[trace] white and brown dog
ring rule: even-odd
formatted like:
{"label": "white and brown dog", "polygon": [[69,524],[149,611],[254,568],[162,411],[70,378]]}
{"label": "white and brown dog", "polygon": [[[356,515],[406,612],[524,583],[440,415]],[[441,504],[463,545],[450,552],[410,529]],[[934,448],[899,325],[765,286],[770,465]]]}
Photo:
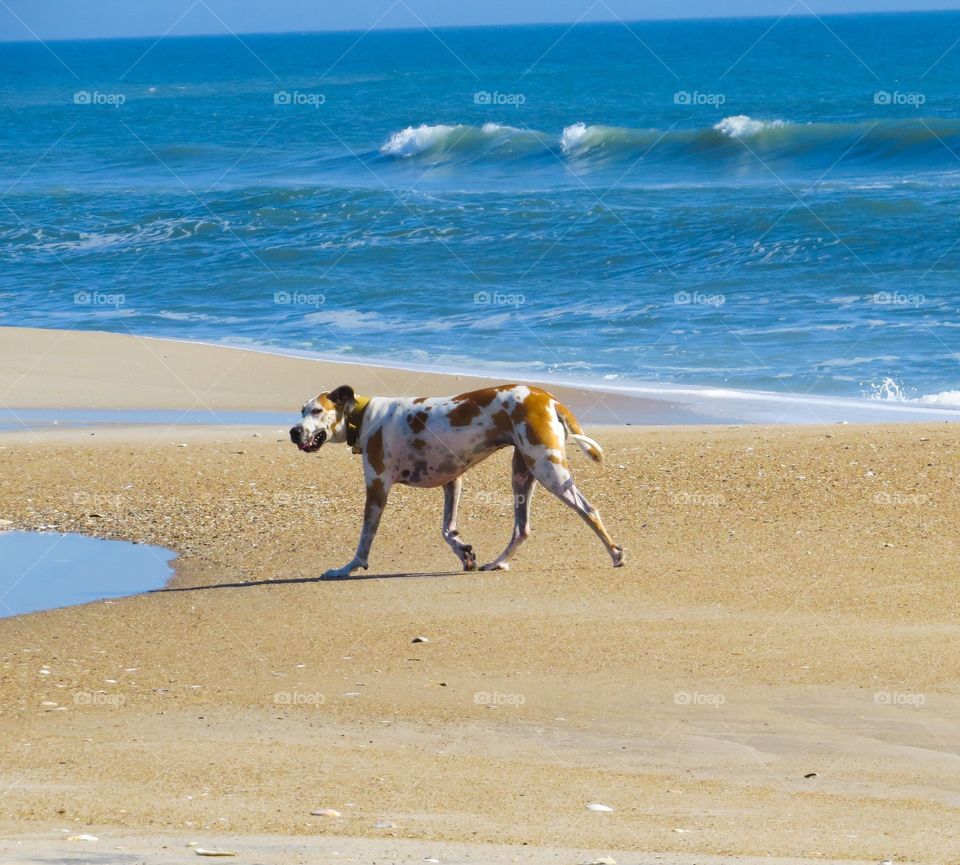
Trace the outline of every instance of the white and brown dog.
{"label": "white and brown dog", "polygon": [[345,577],[359,568],[367,569],[369,552],[392,484],[398,483],[419,487],[443,486],[444,500],[442,535],[468,572],[477,568],[473,547],[461,541],[457,529],[457,512],[463,473],[501,448],[513,445],[512,476],[515,526],[508,547],[493,561],[482,566],[480,570],[507,570],[509,559],[530,532],[529,512],[532,494],[538,481],[585,520],[607,548],[616,568],[624,564],[623,548],[613,543],[596,510],[575,487],[566,459],[565,441],[575,441],[594,462],[603,460],[600,445],[584,435],[573,413],[544,390],[526,385],[502,385],[449,397],[391,398],[357,396],[351,387],[343,385],[330,392],[321,393],[303,405],[301,421],[290,429],[290,438],[303,452],[315,452],[326,442],[345,442],[362,455],[367,497],[357,555],[343,567],[326,571],[324,578]]}

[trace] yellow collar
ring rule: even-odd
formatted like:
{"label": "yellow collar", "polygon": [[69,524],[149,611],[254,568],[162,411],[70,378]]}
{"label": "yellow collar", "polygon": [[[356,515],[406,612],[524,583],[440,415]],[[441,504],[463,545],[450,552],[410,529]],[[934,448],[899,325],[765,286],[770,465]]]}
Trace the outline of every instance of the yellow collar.
{"label": "yellow collar", "polygon": [[358,443],[360,433],[360,429],[365,411],[370,400],[368,397],[356,396],[353,409],[346,418],[346,430],[347,444],[350,445],[354,453],[361,453],[362,450]]}

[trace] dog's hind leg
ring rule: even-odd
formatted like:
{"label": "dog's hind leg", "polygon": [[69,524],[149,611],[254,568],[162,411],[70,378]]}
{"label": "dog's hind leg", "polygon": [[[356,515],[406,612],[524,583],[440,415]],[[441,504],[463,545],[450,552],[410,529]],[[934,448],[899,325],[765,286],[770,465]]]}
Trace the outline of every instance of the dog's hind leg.
{"label": "dog's hind leg", "polygon": [[606,547],[615,567],[623,566],[625,560],[622,547],[613,543],[601,520],[599,512],[578,490],[569,471],[565,466],[547,459],[542,459],[533,464],[531,471],[545,488],[578,513],[581,517],[594,531]]}
{"label": "dog's hind leg", "polygon": [[442,536],[461,562],[465,571],[474,571],[477,567],[475,554],[471,545],[463,543],[459,538],[459,533],[457,529],[457,514],[463,479],[459,477],[443,485],[444,503],[443,513]]}
{"label": "dog's hind leg", "polygon": [[512,536],[506,548],[496,560],[482,566],[480,570],[509,570],[508,560],[522,543],[530,535],[530,507],[537,480],[532,473],[519,449],[515,447],[512,463],[512,486],[514,505],[514,527]]}

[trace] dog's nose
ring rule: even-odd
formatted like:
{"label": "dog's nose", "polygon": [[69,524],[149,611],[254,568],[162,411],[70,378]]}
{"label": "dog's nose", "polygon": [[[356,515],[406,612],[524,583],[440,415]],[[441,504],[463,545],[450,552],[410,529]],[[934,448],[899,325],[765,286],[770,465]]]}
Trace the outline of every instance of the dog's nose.
{"label": "dog's nose", "polygon": [[293,443],[300,443],[300,438],[301,427],[298,425],[290,428],[289,432],[290,438]]}

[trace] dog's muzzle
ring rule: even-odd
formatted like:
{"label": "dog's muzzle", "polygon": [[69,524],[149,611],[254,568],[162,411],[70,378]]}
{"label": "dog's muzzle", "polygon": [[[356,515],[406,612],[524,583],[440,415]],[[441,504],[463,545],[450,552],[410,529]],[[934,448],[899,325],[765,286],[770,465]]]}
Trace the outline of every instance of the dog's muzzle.
{"label": "dog's muzzle", "polygon": [[326,440],[327,434],[325,430],[320,429],[315,431],[311,434],[306,433],[304,429],[301,425],[296,425],[291,428],[289,432],[291,441],[303,452],[314,452],[320,449]]}

